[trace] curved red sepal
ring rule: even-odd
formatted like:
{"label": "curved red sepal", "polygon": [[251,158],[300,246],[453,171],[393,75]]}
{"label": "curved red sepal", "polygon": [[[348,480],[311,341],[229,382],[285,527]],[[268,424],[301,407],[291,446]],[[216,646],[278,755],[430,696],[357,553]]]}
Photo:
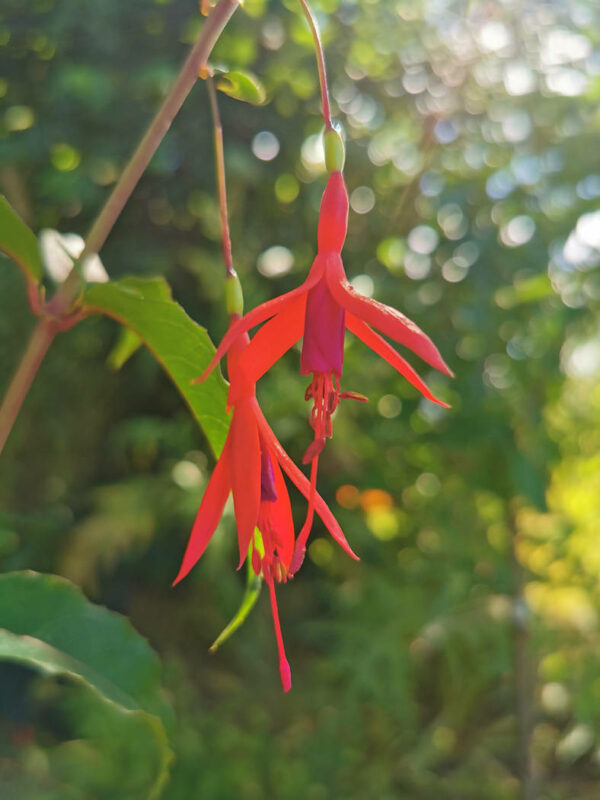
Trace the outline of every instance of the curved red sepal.
{"label": "curved red sepal", "polygon": [[[306,294],[293,298],[287,308],[265,323],[252,339],[240,360],[239,366],[244,376],[244,380],[254,384],[265,374],[278,359],[300,339],[303,333],[306,301]],[[234,402],[236,393],[230,393],[229,403]]]}
{"label": "curved red sepal", "polygon": [[256,400],[250,399],[236,404],[231,424],[230,439],[231,479],[240,558],[238,569],[242,566],[247,556],[249,547],[258,519],[260,500],[260,479],[261,471],[259,434],[255,414]]}
{"label": "curved red sepal", "polygon": [[318,282],[322,275],[325,261],[317,256],[306,279],[299,287],[262,304],[253,309],[232,325],[228,330],[219,345],[214,356],[206,369],[199,378],[195,379],[194,383],[204,381],[227,351],[237,337],[270,318],[280,311],[297,296],[307,292]]}
{"label": "curved red sepal", "polygon": [[330,259],[326,273],[327,282],[333,296],[346,310],[392,339],[410,349],[434,368],[452,377],[453,373],[445,363],[437,348],[428,336],[410,319],[395,309],[356,292],[347,280],[341,259]]}
{"label": "curved red sepal", "polygon": [[277,495],[277,500],[270,504],[272,507],[270,513],[271,522],[276,534],[279,559],[287,570],[290,564],[294,550],[295,543],[294,526],[288,490],[276,455],[273,456],[272,461],[275,488]]}
{"label": "curved red sepal", "polygon": [[187,575],[203,554],[212,536],[221,517],[225,503],[231,489],[230,474],[230,444],[228,436],[225,446],[217,463],[204,493],[192,530],[179,572],[172,585],[176,584]]}
{"label": "curved red sepal", "polygon": [[431,391],[408,362],[384,339],[371,329],[367,324],[350,312],[346,314],[346,327],[379,356],[381,356],[429,400],[445,408],[451,408],[448,404],[438,399]]}

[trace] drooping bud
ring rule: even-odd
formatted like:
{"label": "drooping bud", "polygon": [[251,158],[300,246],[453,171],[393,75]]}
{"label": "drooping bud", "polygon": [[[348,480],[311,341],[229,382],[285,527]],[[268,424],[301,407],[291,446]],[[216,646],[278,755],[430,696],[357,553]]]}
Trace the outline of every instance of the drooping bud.
{"label": "drooping bud", "polygon": [[227,274],[225,282],[225,302],[228,315],[242,315],[244,306],[242,287],[237,272],[233,271]]}
{"label": "drooping bud", "polygon": [[325,161],[327,172],[343,171],[345,160],[345,144],[340,130],[336,128],[329,128],[324,131],[323,140],[325,155]]}

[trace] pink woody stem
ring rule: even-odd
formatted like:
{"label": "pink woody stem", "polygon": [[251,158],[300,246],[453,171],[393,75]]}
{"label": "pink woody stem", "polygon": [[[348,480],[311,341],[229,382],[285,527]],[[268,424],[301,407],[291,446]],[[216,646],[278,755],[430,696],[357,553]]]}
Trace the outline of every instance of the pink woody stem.
{"label": "pink woody stem", "polygon": [[55,322],[42,318],[37,324],[32,333],[27,347],[0,407],[0,454],[4,446],[39,367],[58,329]]}
{"label": "pink woody stem", "polygon": [[[239,0],[219,0],[208,16],[199,36],[182,67],[178,76],[127,165],[104,206],[90,229],[84,249],[79,258],[78,264],[88,255],[99,252],[151,159],[169,129],[172,122],[197,79],[200,69],[204,66],[219,36],[239,4]],[[54,321],[47,318],[41,320],[36,327],[0,408],[0,453],[39,367],[57,331]],[[46,305],[45,310],[48,315],[59,319],[69,314],[83,287],[80,271],[75,267],[55,295]]]}
{"label": "pink woody stem", "polygon": [[299,0],[309,25],[314,40],[318,69],[322,101],[322,109],[326,129],[332,129],[333,127],[331,116],[329,96],[324,53],[319,30],[316,18],[307,0]]}

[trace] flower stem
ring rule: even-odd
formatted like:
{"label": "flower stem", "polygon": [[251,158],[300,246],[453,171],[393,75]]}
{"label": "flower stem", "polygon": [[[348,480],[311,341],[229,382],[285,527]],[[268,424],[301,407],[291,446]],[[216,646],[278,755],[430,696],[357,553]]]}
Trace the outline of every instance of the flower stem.
{"label": "flower stem", "polygon": [[228,219],[227,197],[223,137],[223,133],[216,92],[212,76],[208,75],[207,81],[214,132],[215,166],[217,181],[221,227],[223,256],[225,264],[226,278],[235,275],[232,256],[232,250]]}
{"label": "flower stem", "polygon": [[322,101],[322,107],[324,120],[326,129],[329,130],[333,128],[331,116],[329,96],[324,53],[317,21],[315,16],[307,0],[299,0],[309,25],[314,40]]}
{"label": "flower stem", "polygon": [[[85,257],[100,250],[141,177],[198,77],[223,29],[239,5],[239,0],[219,0],[209,14],[197,39],[170,90],[124,170],[119,180],[89,231],[84,249],[78,260],[79,265]],[[34,330],[29,343],[0,408],[0,453],[8,436],[39,367],[59,327],[57,321],[69,315],[83,288],[83,279],[76,265],[57,292],[45,306],[47,317],[42,318]]]}
{"label": "flower stem", "polygon": [[[208,58],[219,36],[239,4],[239,0],[220,0],[209,13],[198,38],[182,67],[178,76],[127,165],[103,208],[93,224],[87,236],[85,247],[80,257],[80,262],[88,255],[99,252],[125,205],[196,81],[200,71],[206,64]],[[79,276],[74,269],[57,294],[62,295],[72,302],[78,296],[81,281]]]}
{"label": "flower stem", "polygon": [[41,319],[34,329],[16,372],[7,391],[0,409],[0,454],[3,448],[39,367],[58,329],[55,320]]}

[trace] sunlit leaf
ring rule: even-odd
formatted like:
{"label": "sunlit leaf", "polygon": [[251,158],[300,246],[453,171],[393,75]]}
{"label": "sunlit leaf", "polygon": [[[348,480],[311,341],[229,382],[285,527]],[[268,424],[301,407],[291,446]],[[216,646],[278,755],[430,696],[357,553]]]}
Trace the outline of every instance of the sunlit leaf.
{"label": "sunlit leaf", "polygon": [[202,373],[214,353],[214,348],[205,330],[192,320],[178,303],[173,300],[169,286],[163,278],[125,278],[120,281],[96,285],[89,288],[84,296],[84,305],[88,311],[107,314],[132,330],[151,351],[172,379],[206,435],[214,452],[218,454],[223,446],[227,432],[229,421],[225,411],[226,383],[216,370],[202,385],[192,385],[191,381]]}
{"label": "sunlit leaf", "polygon": [[236,99],[255,105],[261,105],[265,102],[266,96],[265,88],[257,77],[250,72],[238,70],[223,73],[219,75],[216,81],[216,87],[224,93]]}

